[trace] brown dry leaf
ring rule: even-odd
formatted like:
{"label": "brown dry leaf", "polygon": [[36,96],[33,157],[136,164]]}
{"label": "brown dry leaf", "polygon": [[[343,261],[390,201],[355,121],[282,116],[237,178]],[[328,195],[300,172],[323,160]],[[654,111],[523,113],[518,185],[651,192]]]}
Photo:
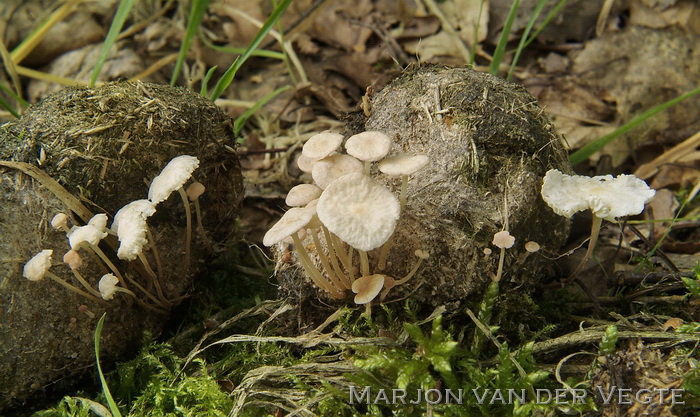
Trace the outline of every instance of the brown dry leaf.
{"label": "brown dry leaf", "polygon": [[326,2],[316,14],[309,32],[312,37],[321,41],[338,47],[347,51],[363,51],[367,41],[372,34],[372,30],[359,24],[361,22],[370,25],[370,15],[373,10],[372,2],[368,0],[353,1],[349,0],[340,0],[332,2]]}
{"label": "brown dry leaf", "polygon": [[682,0],[669,7],[664,5],[650,5],[648,0],[632,0],[630,7],[630,23],[635,25],[653,28],[663,28],[676,25],[690,30],[696,34],[700,34],[699,30],[700,26],[697,22],[700,17],[700,8],[695,0]]}
{"label": "brown dry leaf", "polygon": [[647,179],[656,174],[660,168],[667,164],[678,162],[691,162],[696,160],[700,160],[697,149],[700,145],[700,131],[694,135],[670,149],[651,161],[640,166],[635,172],[635,176],[643,179]]}
{"label": "brown dry leaf", "polygon": [[678,318],[672,318],[670,319],[669,319],[664,323],[662,327],[663,331],[667,331],[670,328],[674,329],[674,330],[680,327],[684,322],[682,319]]}
{"label": "brown dry leaf", "polygon": [[668,187],[690,188],[697,182],[700,177],[700,164],[686,163],[688,164],[676,164],[663,166],[656,175],[650,185],[653,188],[658,189]]}
{"label": "brown dry leaf", "polygon": [[[252,22],[246,16],[255,19],[263,23],[267,15],[263,12],[260,0],[252,0],[232,2],[225,0],[213,0],[209,6],[208,13],[218,16],[222,18],[221,31],[227,42],[239,47],[246,45],[254,38],[260,28]],[[212,20],[213,16],[209,16],[206,20]]]}

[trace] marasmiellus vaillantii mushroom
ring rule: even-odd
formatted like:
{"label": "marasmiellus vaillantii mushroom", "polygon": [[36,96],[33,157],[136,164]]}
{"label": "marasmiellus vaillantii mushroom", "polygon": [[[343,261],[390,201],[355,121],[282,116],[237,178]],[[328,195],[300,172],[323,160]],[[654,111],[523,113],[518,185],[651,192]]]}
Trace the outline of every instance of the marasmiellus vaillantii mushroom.
{"label": "marasmiellus vaillantii mushroom", "polygon": [[382,132],[374,131],[367,131],[352,136],[345,142],[345,148],[348,154],[364,162],[364,171],[366,175],[370,175],[370,163],[381,160],[391,151],[392,142],[391,138]]}
{"label": "marasmiellus vaillantii mushroom", "polygon": [[103,303],[103,301],[96,297],[76,287],[49,271],[51,264],[52,250],[45,249],[40,252],[30,259],[23,267],[23,277],[31,281],[40,281],[46,276],[47,276],[70,291],[80,295],[86,298],[99,303]]}
{"label": "marasmiellus vaillantii mushroom", "polygon": [[492,277],[492,281],[499,282],[502,277],[505,255],[505,249],[511,248],[515,242],[515,238],[508,231],[504,230],[495,233],[493,237],[492,244],[500,249],[500,255],[498,269],[496,275]]}
{"label": "marasmiellus vaillantii mushroom", "polygon": [[202,219],[202,213],[200,205],[199,200],[206,190],[206,187],[202,183],[195,181],[187,187],[186,192],[188,199],[194,203],[195,211],[197,218],[197,226],[203,242],[208,252],[211,253],[213,250],[211,242],[207,236],[203,226]]}
{"label": "marasmiellus vaillantii mushroom", "polygon": [[598,238],[600,228],[604,219],[613,222],[617,222],[619,217],[639,214],[656,193],[644,181],[632,175],[620,175],[614,178],[610,175],[590,177],[564,174],[554,168],[547,172],[544,178],[541,193],[544,200],[555,213],[568,218],[572,217],[574,213],[590,209],[593,214],[590,240],[587,251],[582,260],[567,281],[571,280],[579,274],[592,255]]}
{"label": "marasmiellus vaillantii mushroom", "polygon": [[361,173],[363,165],[359,160],[351,156],[343,154],[335,154],[317,161],[313,166],[312,171],[312,177],[317,186],[323,189],[327,188],[330,183],[341,177],[351,173]]}
{"label": "marasmiellus vaillantii mushroom", "polygon": [[360,255],[362,276],[369,275],[369,264],[367,252],[380,246],[386,242],[393,233],[400,215],[400,204],[395,195],[376,181],[361,173],[352,173],[335,180],[325,189],[316,208],[319,219],[329,230],[343,241],[357,250]]}
{"label": "marasmiellus vaillantii mushroom", "polygon": [[72,249],[63,255],[63,262],[68,265],[76,279],[80,282],[82,286],[92,294],[98,297],[100,296],[100,293],[93,288],[83,277],[79,270],[83,265],[83,260],[79,253],[76,250]]}
{"label": "marasmiellus vaillantii mushroom", "polygon": [[319,198],[323,190],[315,184],[300,184],[299,185],[292,187],[289,191],[284,202],[291,207],[298,207],[306,205],[311,201]]}
{"label": "marasmiellus vaillantii mushroom", "polygon": [[328,156],[337,150],[340,146],[343,140],[343,136],[339,134],[328,131],[324,131],[313,136],[307,140],[302,149],[302,155],[312,160],[319,160]]}

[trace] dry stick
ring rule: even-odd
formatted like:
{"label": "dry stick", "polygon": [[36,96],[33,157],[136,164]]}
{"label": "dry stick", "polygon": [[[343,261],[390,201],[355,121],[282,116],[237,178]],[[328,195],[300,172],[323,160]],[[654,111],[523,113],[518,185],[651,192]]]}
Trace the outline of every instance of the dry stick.
{"label": "dry stick", "polygon": [[106,305],[105,301],[90,294],[68,283],[62,279],[51,272],[47,271],[45,276],[48,276],[56,282],[61,285],[67,289],[88,299],[92,301],[96,302],[100,304]]}
{"label": "dry stick", "polygon": [[185,253],[185,263],[184,274],[185,276],[189,273],[190,259],[191,235],[192,224],[191,211],[189,205],[189,201],[185,191],[183,187],[179,187],[178,191],[182,199],[183,203],[185,207],[186,217],[186,230]]}
{"label": "dry stick", "polygon": [[352,283],[352,276],[348,277],[342,270],[342,268],[339,263],[330,233],[326,227],[322,225],[321,228],[322,229],[329,253],[330,258],[334,268],[337,274],[341,279],[345,288],[350,290]]}
{"label": "dry stick", "polygon": [[334,286],[340,291],[343,292],[345,288],[345,286],[342,281],[335,273],[327,257],[322,249],[321,242],[315,229],[310,229],[310,233],[312,237],[314,244],[316,247],[316,251],[326,272]]}
{"label": "dry stick", "polygon": [[313,264],[302,242],[297,233],[291,235],[303,267],[316,285],[320,288],[330,293],[335,298],[339,299],[344,298],[344,294],[339,292],[328,282]]}

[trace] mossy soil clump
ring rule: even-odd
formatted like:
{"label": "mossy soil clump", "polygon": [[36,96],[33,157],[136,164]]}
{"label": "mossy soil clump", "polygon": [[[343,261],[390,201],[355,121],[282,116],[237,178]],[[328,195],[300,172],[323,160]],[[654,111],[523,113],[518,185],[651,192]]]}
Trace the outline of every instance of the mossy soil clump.
{"label": "mossy soil clump", "polygon": [[[553,168],[568,172],[570,168],[561,139],[534,99],[523,87],[471,69],[426,66],[410,69],[382,90],[370,97],[369,117],[363,111],[351,115],[347,136],[364,131],[381,131],[394,139],[391,155],[403,153],[429,155],[430,164],[410,178],[407,192],[408,200],[397,226],[386,273],[395,277],[404,277],[416,261],[415,250],[428,250],[430,257],[411,281],[393,290],[387,300],[409,297],[420,304],[430,306],[444,306],[453,311],[484,291],[497,268],[499,249],[491,244],[494,233],[506,228],[516,239],[515,247],[506,250],[504,284],[526,293],[529,285],[543,277],[551,264],[547,259],[554,256],[565,241],[568,231],[567,221],[548,208],[540,196],[541,181],[546,171]],[[278,261],[278,270],[283,292],[307,306],[317,295],[296,266]],[[373,171],[373,176],[397,192],[401,181]],[[542,250],[525,258],[524,246],[527,241],[536,241]],[[488,248],[494,252],[489,258],[483,252]],[[379,250],[370,253],[370,258],[377,259]]]}
{"label": "mossy soil clump", "polygon": [[[91,370],[94,362],[93,335],[98,318],[107,311],[103,340],[103,360],[110,361],[132,349],[136,349],[144,331],[158,332],[167,318],[140,307],[122,293],[105,306],[71,293],[47,279],[40,282],[29,282],[22,277],[23,264],[42,249],[54,249],[52,272],[70,282],[72,273],[60,260],[69,247],[64,233],[53,230],[48,223],[60,211],[69,214],[70,224],[80,226],[88,220],[86,214],[108,213],[110,225],[115,211],[131,201],[147,198],[149,183],[174,156],[187,154],[199,157],[200,165],[193,177],[207,187],[200,201],[205,236],[193,231],[191,268],[185,269],[185,209],[177,193],[157,207],[157,212],[148,222],[160,260],[156,263],[153,249],[148,250],[149,262],[163,278],[163,294],[172,301],[186,293],[193,277],[203,270],[204,263],[232,232],[242,195],[242,178],[230,118],[208,100],[185,89],[137,82],[108,84],[98,88],[68,88],[30,107],[21,119],[0,127],[0,180],[2,203],[0,207],[0,344],[3,354],[0,360],[0,408],[26,399],[45,390],[71,384],[74,375]],[[116,239],[108,238],[100,245],[121,271],[155,292],[140,263],[121,261],[115,257]],[[86,263],[80,272],[95,289],[105,266],[83,252]],[[30,168],[47,174],[73,197],[66,199],[56,194],[56,186],[26,174]],[[75,210],[76,205],[82,205],[84,210]]]}

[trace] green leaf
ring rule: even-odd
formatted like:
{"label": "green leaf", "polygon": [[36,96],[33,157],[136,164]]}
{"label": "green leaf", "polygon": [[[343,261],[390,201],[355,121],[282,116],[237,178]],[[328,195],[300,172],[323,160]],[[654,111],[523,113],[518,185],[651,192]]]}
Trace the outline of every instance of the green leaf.
{"label": "green leaf", "polygon": [[234,124],[234,134],[238,135],[242,129],[246,121],[257,111],[268,102],[274,98],[281,93],[291,88],[291,86],[284,86],[268,94],[257,102],[253,106],[248,109],[241,115],[235,119]]}
{"label": "green leaf", "polygon": [[196,34],[202,19],[208,7],[210,0],[193,0],[190,11],[185,33],[179,52],[173,73],[171,77],[170,85],[175,85],[185,59],[191,45],[192,40]]}
{"label": "green leaf", "polygon": [[118,407],[111,394],[107,383],[102,371],[100,363],[100,339],[104,322],[107,313],[104,313],[98,322],[95,333],[94,342],[97,368],[103,391],[106,398],[113,417],[122,417]]}
{"label": "green leaf", "polygon": [[94,86],[105,62],[110,50],[114,44],[136,0],[122,0],[119,4],[119,6],[112,21],[110,28],[103,45],[92,73],[89,85],[90,87]]}
{"label": "green leaf", "polygon": [[509,13],[506,20],[491,62],[488,69],[489,73],[495,76],[498,74],[499,68],[503,58],[510,34],[511,28],[516,16],[519,5],[519,0],[514,0],[509,11]]}

